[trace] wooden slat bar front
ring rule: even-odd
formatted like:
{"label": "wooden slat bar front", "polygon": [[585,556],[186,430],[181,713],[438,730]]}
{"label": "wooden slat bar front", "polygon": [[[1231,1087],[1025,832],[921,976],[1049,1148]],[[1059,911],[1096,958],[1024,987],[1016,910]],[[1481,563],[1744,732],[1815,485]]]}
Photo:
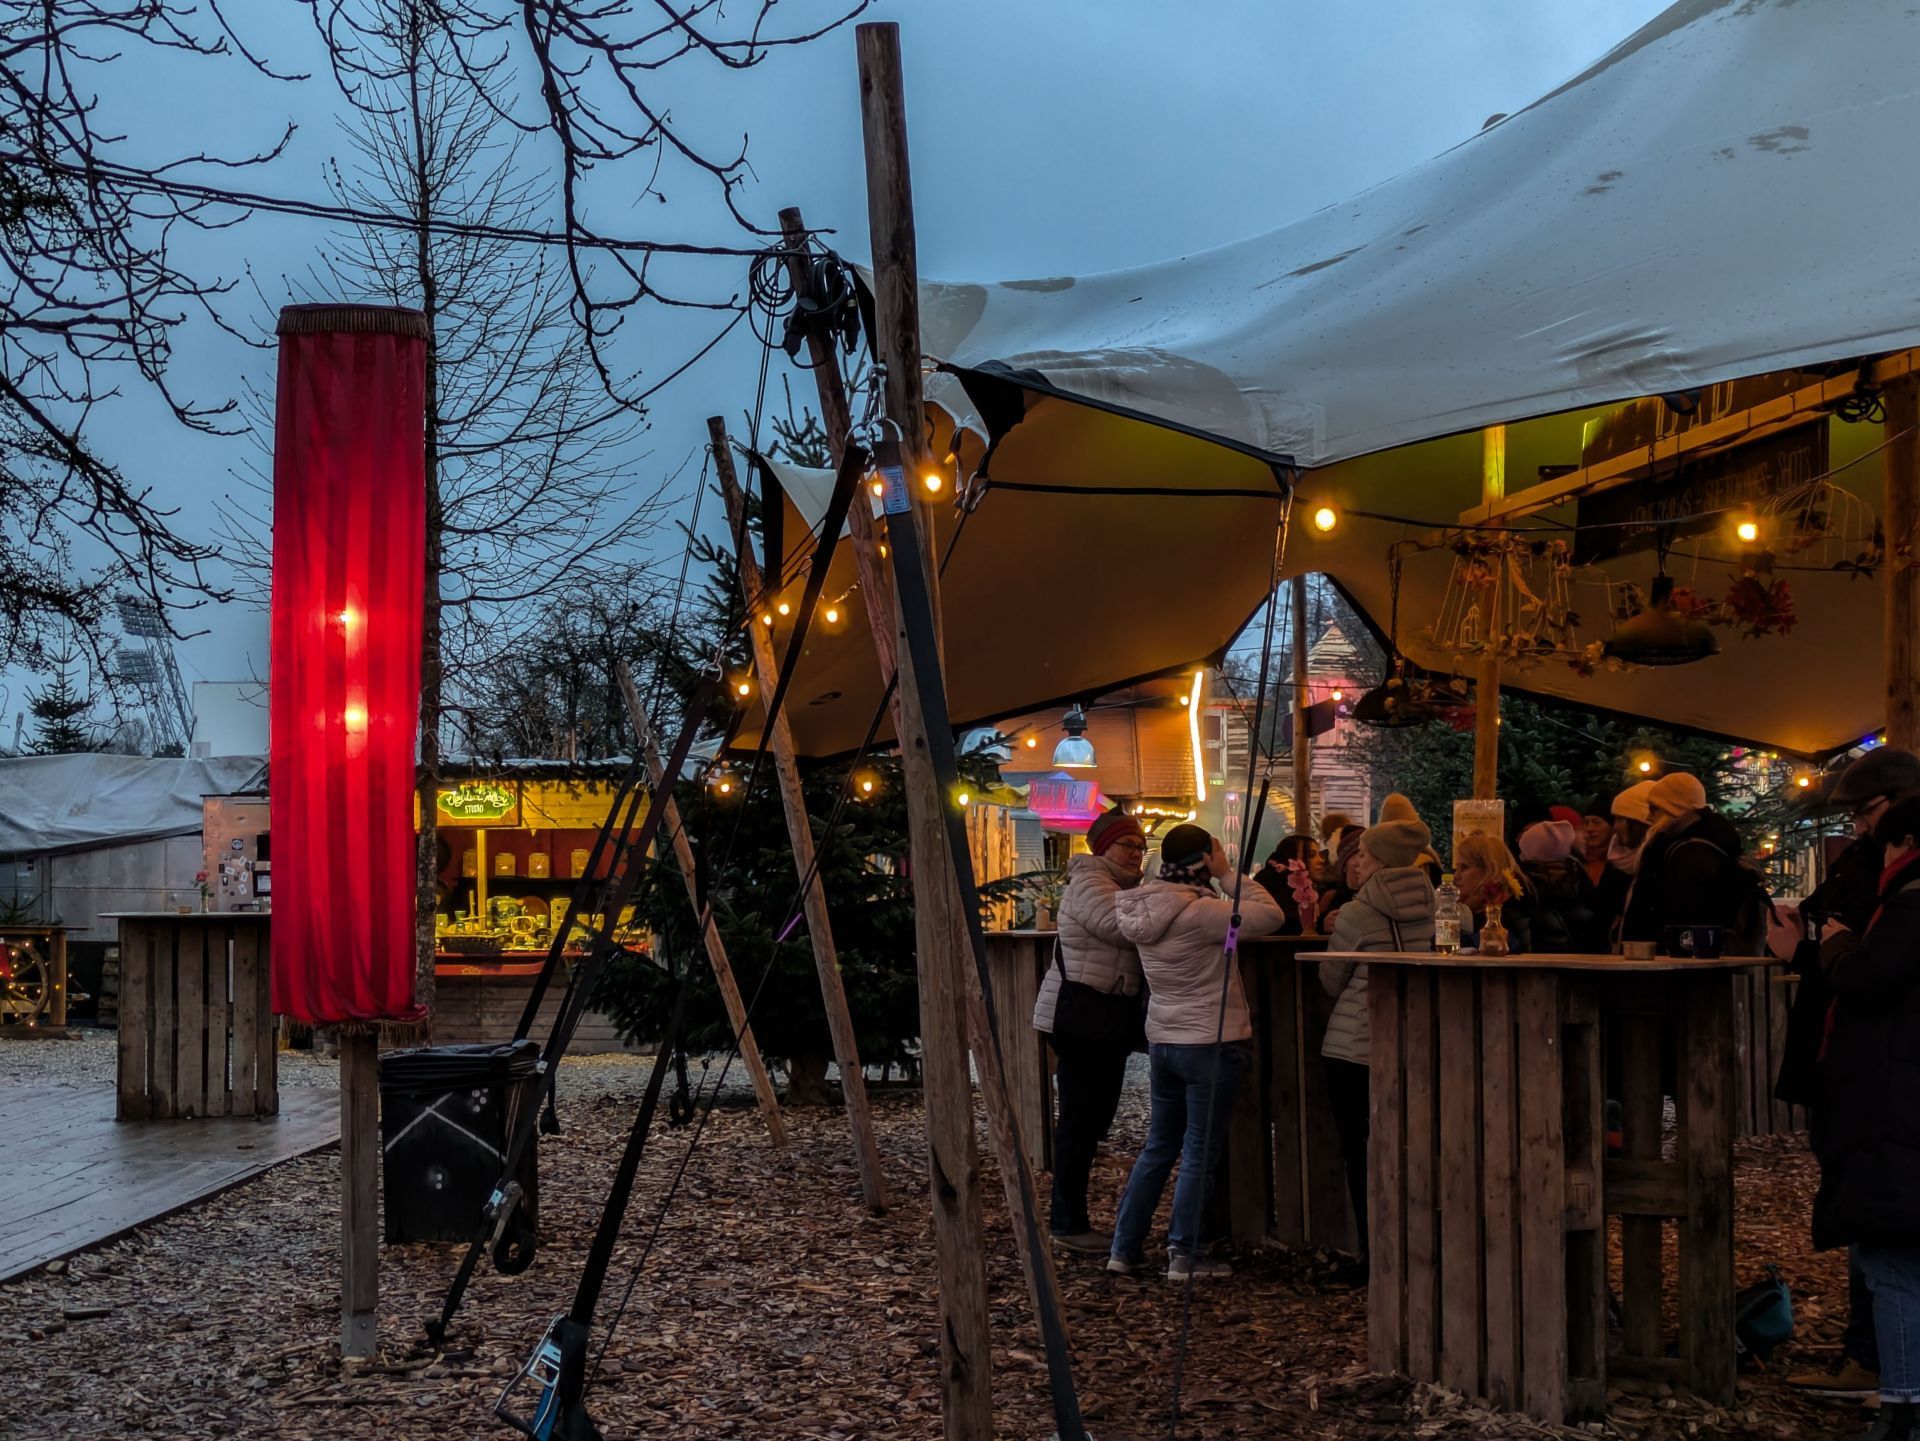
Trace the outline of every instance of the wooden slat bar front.
{"label": "wooden slat bar front", "polygon": [[[1738,1042],[1758,1043],[1771,1080],[1775,1006],[1787,998],[1752,958],[1487,957],[1373,953],[1339,957],[1369,964],[1372,1038],[1370,1365],[1430,1381],[1557,1423],[1603,1412],[1609,1369],[1618,1377],[1651,1375],[1723,1405],[1733,1398],[1732,1144],[1740,1115],[1773,1123],[1774,1103],[1759,1096],[1761,1067]],[[1607,1356],[1606,1217],[1622,1214],[1625,1242],[1620,1351]],[[1669,1219],[1679,1227],[1676,1358],[1668,1358],[1662,1327],[1661,1227]],[[1610,1051],[1619,1056],[1625,1134],[1621,1156],[1607,1159],[1604,1116]],[[1661,1160],[1661,1096],[1675,1089],[1680,1125],[1674,1161]]]}
{"label": "wooden slat bar front", "polygon": [[265,913],[119,913],[121,999],[118,1038],[117,1117],[122,1120],[277,1114],[278,1109],[267,950],[270,918]]}

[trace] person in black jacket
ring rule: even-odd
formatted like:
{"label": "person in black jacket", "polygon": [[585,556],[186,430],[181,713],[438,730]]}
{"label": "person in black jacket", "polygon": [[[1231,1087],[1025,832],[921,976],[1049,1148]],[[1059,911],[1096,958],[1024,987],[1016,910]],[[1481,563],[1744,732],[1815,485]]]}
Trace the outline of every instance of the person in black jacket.
{"label": "person in black jacket", "polygon": [[1607,933],[1611,919],[1601,917],[1596,891],[1582,862],[1575,857],[1580,837],[1572,823],[1551,818],[1529,826],[1519,835],[1520,866],[1536,900],[1531,921],[1531,952],[1554,954],[1604,954],[1608,950]]}
{"label": "person in black jacket", "polygon": [[1890,803],[1875,825],[1873,839],[1883,850],[1878,905],[1864,931],[1856,932],[1837,919],[1828,920],[1818,962],[1834,998],[1819,1067],[1825,1099],[1812,1138],[1822,1177],[1812,1212],[1815,1248],[1849,1246],[1871,1294],[1879,1346],[1880,1417],[1868,1435],[1871,1441],[1907,1441],[1915,1435],[1916,1406],[1920,1404],[1920,1181],[1920,795]]}
{"label": "person in black jacket", "polygon": [[[1825,879],[1794,909],[1783,909],[1769,929],[1769,949],[1799,976],[1774,1094],[1782,1101],[1815,1111],[1814,1126],[1822,1125],[1819,1055],[1833,998],[1819,963],[1820,941],[1808,935],[1807,917],[1835,917],[1852,932],[1864,931],[1876,908],[1884,853],[1873,837],[1874,826],[1898,797],[1920,790],[1920,757],[1899,748],[1880,748],[1861,757],[1840,776],[1829,800],[1849,810],[1855,839],[1828,867]],[[1862,1398],[1878,1389],[1878,1352],[1870,1292],[1857,1267],[1849,1266],[1849,1314],[1839,1353],[1829,1366],[1786,1376],[1787,1387],[1818,1394]]]}
{"label": "person in black jacket", "polygon": [[1648,796],[1654,823],[1641,849],[1637,872],[1628,895],[1620,934],[1623,940],[1663,941],[1667,926],[1714,925],[1733,928],[1741,921],[1742,904],[1755,892],[1753,875],[1739,864],[1743,844],[1730,822],[1708,807],[1704,788],[1697,777],[1676,771],[1655,782]]}

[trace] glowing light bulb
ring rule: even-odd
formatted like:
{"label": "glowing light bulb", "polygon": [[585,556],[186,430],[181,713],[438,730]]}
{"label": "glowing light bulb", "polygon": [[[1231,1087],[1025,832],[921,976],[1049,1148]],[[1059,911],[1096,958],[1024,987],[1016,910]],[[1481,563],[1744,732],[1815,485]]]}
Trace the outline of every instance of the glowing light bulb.
{"label": "glowing light bulb", "polygon": [[723,795],[730,794],[732,790],[732,782],[724,778],[718,782],[717,789],[719,793]]}
{"label": "glowing light bulb", "polygon": [[960,806],[964,807],[970,805],[970,794],[965,791],[961,791],[957,797],[957,801]]}
{"label": "glowing light bulb", "polygon": [[880,478],[876,477],[871,483],[870,488],[872,495],[876,497],[880,497],[884,495],[884,483]]}
{"label": "glowing light bulb", "polygon": [[1651,772],[1653,768],[1653,763],[1649,760],[1643,759],[1637,763],[1637,770],[1643,774],[1647,774]]}
{"label": "glowing light bulb", "polygon": [[763,624],[770,627],[774,624],[774,616],[769,612],[763,612],[760,618]]}
{"label": "glowing light bulb", "polygon": [[342,627],[350,627],[357,623],[359,617],[357,612],[350,608],[346,608],[337,613],[335,618]]}
{"label": "glowing light bulb", "polygon": [[1191,697],[1188,693],[1183,693],[1178,696],[1179,703],[1183,708],[1191,705]]}
{"label": "glowing light bulb", "polygon": [[830,605],[825,610],[823,616],[824,621],[828,624],[837,624],[840,618],[840,611],[835,607]]}
{"label": "glowing light bulb", "polygon": [[879,554],[882,558],[886,558],[889,554],[889,548],[885,543],[881,543],[878,548]]}
{"label": "glowing light bulb", "polygon": [[870,779],[865,779],[860,782],[860,789],[865,794],[871,794],[874,789],[874,782]]}
{"label": "glowing light bulb", "polygon": [[350,730],[364,730],[368,722],[368,714],[364,706],[350,705],[345,708],[343,716],[346,727]]}
{"label": "glowing light bulb", "polygon": [[749,682],[743,680],[736,683],[736,691],[739,696],[745,697],[751,694],[751,686]]}
{"label": "glowing light bulb", "polygon": [[1741,542],[1752,543],[1759,539],[1759,525],[1753,520],[1741,520],[1736,527],[1736,533]]}
{"label": "glowing light bulb", "polygon": [[776,608],[779,615],[783,617],[790,615],[791,611],[791,604],[783,600],[777,604]]}
{"label": "glowing light bulb", "polygon": [[1341,688],[1335,687],[1330,693],[1330,699],[1337,702],[1343,699],[1343,692]]}
{"label": "glowing light bulb", "polygon": [[1312,521],[1315,529],[1323,533],[1329,533],[1337,527],[1339,517],[1337,511],[1333,507],[1324,505],[1317,508],[1313,514]]}
{"label": "glowing light bulb", "polygon": [[1029,735],[1025,741],[1026,748],[1033,749],[1038,747],[1039,741],[1037,735]]}
{"label": "glowing light bulb", "polygon": [[943,477],[939,473],[932,471],[928,471],[923,475],[922,480],[923,485],[930,494],[936,494],[940,492],[944,483]]}
{"label": "glowing light bulb", "polygon": [[1803,789],[1808,788],[1812,785],[1811,777],[1803,773],[1796,777],[1796,785]]}

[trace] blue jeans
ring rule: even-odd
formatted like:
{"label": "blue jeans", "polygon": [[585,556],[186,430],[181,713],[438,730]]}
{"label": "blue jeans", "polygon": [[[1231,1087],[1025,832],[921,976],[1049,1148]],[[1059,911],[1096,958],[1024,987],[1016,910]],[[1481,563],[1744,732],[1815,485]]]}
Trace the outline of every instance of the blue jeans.
{"label": "blue jeans", "polygon": [[[1218,1045],[1153,1044],[1149,1047],[1151,1108],[1147,1140],[1131,1172],[1118,1211],[1111,1255],[1126,1261],[1142,1260],[1146,1239],[1176,1159],[1181,1163],[1168,1233],[1169,1249],[1188,1257],[1198,1256],[1206,1185],[1223,1152],[1237,1089],[1251,1062],[1251,1045],[1245,1041]],[[1203,1135],[1207,1133],[1210,1098],[1212,1110],[1206,1157],[1202,1159]]]}
{"label": "blue jeans", "polygon": [[1886,1403],[1920,1403],[1920,1246],[1886,1247],[1855,1245],[1851,1252],[1872,1295],[1872,1311],[1879,1347],[1880,1397]]}

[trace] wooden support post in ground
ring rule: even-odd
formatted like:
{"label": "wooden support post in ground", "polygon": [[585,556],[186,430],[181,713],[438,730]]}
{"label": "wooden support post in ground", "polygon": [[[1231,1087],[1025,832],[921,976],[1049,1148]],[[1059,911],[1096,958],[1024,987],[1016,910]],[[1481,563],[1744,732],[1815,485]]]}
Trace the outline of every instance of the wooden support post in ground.
{"label": "wooden support post in ground", "polygon": [[[1016,1139],[1018,1131],[997,1057],[992,1049],[984,999],[971,968],[967,968],[968,1031],[1010,1214],[1019,1219],[1036,1207],[1030,1173],[1014,1160],[1029,1153]],[[883,564],[883,543],[869,506],[856,502],[849,515],[864,604],[881,677],[894,676],[901,643],[890,571]],[[850,406],[831,341],[816,332],[808,337],[809,363],[815,376],[823,423],[835,455],[843,452],[851,430]],[[789,254],[789,272],[797,286],[805,281],[806,267],[801,251],[807,232],[800,210],[787,207],[779,215]],[[1032,1290],[1042,1267],[1051,1274],[1052,1256],[1029,1254],[1026,1226],[1015,1220],[1015,1241]],[[924,726],[903,719],[901,692],[897,688],[890,706],[895,735],[924,734]],[[912,337],[915,384],[909,406],[919,411],[917,321],[911,326],[894,325],[890,333]],[[968,941],[963,929],[951,942],[964,957]],[[937,863],[950,876],[951,864],[943,843]],[[928,575],[937,597],[937,571]],[[917,306],[917,289],[905,293]],[[905,174],[905,155],[901,156],[900,174]]]}
{"label": "wooden support post in ground", "polygon": [[1307,578],[1304,573],[1291,579],[1291,606],[1293,614],[1292,674],[1293,678],[1293,737],[1292,758],[1296,832],[1314,834],[1311,790],[1311,741],[1308,734],[1307,602]]}
{"label": "wooden support post in ground", "polygon": [[[804,879],[803,907],[833,1049],[840,1072],[845,1109],[854,1141],[865,1204],[876,1215],[887,1209],[887,1195],[864,1082],[864,1074],[837,957],[823,885],[815,864],[815,846],[787,716],[783,713],[768,718],[770,749],[798,875]],[[736,478],[723,420],[714,416],[707,421],[712,456],[738,552],[738,574],[746,605],[772,602],[763,595],[763,581],[746,528],[745,502]],[[748,627],[751,651],[762,697],[770,699],[777,685],[779,668],[767,630],[750,611]]]}
{"label": "wooden support post in ground", "polygon": [[1910,375],[1891,382],[1884,391],[1886,441],[1882,517],[1886,548],[1884,639],[1886,697],[1885,710],[1887,744],[1910,750],[1920,747],[1920,716],[1917,712],[1916,626],[1920,626],[1920,556],[1916,556],[1916,525],[1920,520],[1920,393],[1920,379]]}
{"label": "wooden support post in ground", "polygon": [[704,904],[697,891],[695,861],[650,726],[625,659],[617,663],[617,676],[653,789],[655,803],[665,807],[661,828],[668,833],[731,1026],[739,1039],[739,1051],[750,1078],[774,1148],[786,1148],[788,1138],[779,1102],[748,1020],[744,1002],[710,906]]}
{"label": "wooden support post in ground", "polygon": [[[1491,593],[1486,653],[1481,658],[1476,695],[1476,709],[1473,796],[1477,799],[1493,799],[1497,793],[1500,668],[1499,647],[1503,638],[1502,613],[1506,580],[1504,568],[1495,578]],[[1489,427],[1483,433],[1482,503],[1489,506],[1505,497],[1506,429],[1502,425]]]}
{"label": "wooden support post in ground", "polygon": [[371,1028],[342,1027],[340,1037],[341,1172],[342,1186],[341,1225],[341,1350],[344,1357],[366,1358],[376,1354],[379,1250],[378,1211],[378,1179],[377,1036]]}

